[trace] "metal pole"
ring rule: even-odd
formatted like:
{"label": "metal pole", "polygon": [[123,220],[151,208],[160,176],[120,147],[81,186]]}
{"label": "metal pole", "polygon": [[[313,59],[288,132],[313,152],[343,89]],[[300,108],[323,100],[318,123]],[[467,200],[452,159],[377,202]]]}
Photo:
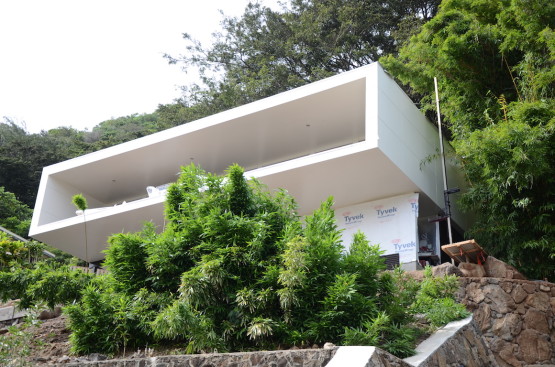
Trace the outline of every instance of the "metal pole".
{"label": "metal pole", "polygon": [[[16,234],[1,226],[0,227],[0,231],[2,231],[6,233],[17,240],[26,243],[30,241]],[[53,258],[56,257],[54,254],[46,250],[42,250],[42,253],[46,256]]]}
{"label": "metal pole", "polygon": [[439,98],[437,78],[434,77],[435,94],[436,100],[436,104],[439,136],[441,159],[443,175],[444,197],[446,208],[445,207],[446,212],[448,229],[449,240],[449,244],[453,243],[452,237],[450,205],[449,201],[447,179],[447,178],[444,149],[443,143],[442,128]]}
{"label": "metal pole", "polygon": [[1,226],[0,227],[0,231],[2,231],[6,233],[17,240],[25,243],[29,242],[28,240],[16,234]]}

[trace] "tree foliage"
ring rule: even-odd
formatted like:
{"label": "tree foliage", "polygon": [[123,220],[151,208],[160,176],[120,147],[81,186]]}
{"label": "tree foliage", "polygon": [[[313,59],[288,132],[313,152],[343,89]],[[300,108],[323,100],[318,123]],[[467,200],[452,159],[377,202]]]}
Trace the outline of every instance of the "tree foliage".
{"label": "tree foliage", "polygon": [[105,121],[100,123],[90,131],[81,131],[68,127],[61,127],[38,133],[29,134],[23,125],[6,118],[0,124],[0,186],[14,194],[17,199],[32,209],[34,206],[43,167],[88,153],[145,136],[164,129],[188,122],[201,116],[187,114],[188,109],[179,104],[167,106],[160,106],[158,110],[150,114],[136,114]]}
{"label": "tree foliage", "polygon": [[25,244],[18,241],[12,241],[0,235],[0,282],[2,286],[0,290],[0,302],[19,299],[19,307],[23,309],[44,303],[51,309],[58,305],[68,305],[80,299],[82,290],[91,280],[92,276],[79,270],[73,270],[69,266],[47,261],[39,261],[32,264],[31,259],[39,259],[44,247],[40,244],[32,242]]}
{"label": "tree foliage", "polygon": [[513,0],[447,0],[442,2],[439,13],[401,50],[398,58],[386,57],[381,60],[389,71],[424,97],[425,108],[430,108],[433,97],[433,76],[438,78],[443,111],[453,138],[453,143],[471,186],[462,199],[464,206],[477,214],[477,221],[469,233],[491,253],[510,262],[532,277],[555,279],[555,245],[553,173],[553,139],[555,79],[555,6],[552,2]]}
{"label": "tree foliage", "polygon": [[4,187],[0,187],[0,226],[1,226],[23,237],[27,236],[30,224],[32,214],[32,210],[26,205],[18,200],[14,194],[5,190]]}
{"label": "tree foliage", "polygon": [[362,0],[312,0],[293,0],[279,12],[255,3],[250,3],[241,17],[237,18],[226,17],[222,22],[222,32],[216,33],[213,43],[207,48],[184,34],[187,42],[186,54],[177,57],[167,56],[170,62],[182,64],[185,69],[192,67],[199,68],[204,86],[197,85],[189,86],[183,100],[185,104],[205,115],[211,114],[269,96],[345,71],[376,61],[381,55],[395,54],[399,46],[425,22],[435,14],[439,0],[388,1]]}
{"label": "tree foliage", "polygon": [[76,130],[63,128],[55,129],[52,133],[28,134],[24,128],[7,119],[6,123],[0,123],[0,185],[15,195],[17,199],[30,207],[34,207],[39,182],[43,167],[52,164],[71,158],[81,152],[79,134]]}

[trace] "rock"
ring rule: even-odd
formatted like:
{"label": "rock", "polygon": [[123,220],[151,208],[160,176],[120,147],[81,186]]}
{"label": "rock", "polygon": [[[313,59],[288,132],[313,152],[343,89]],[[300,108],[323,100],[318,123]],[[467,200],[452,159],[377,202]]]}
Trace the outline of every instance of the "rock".
{"label": "rock", "polygon": [[552,311],[555,315],[555,297],[551,297],[550,302],[552,310]]}
{"label": "rock", "polygon": [[500,283],[501,288],[507,293],[511,293],[514,285],[512,281],[510,280],[506,281],[504,281]]}
{"label": "rock", "polygon": [[504,317],[494,320],[492,328],[492,332],[497,336],[507,341],[511,341],[514,336],[518,335],[521,331],[522,327],[522,323],[521,318],[518,314],[510,313],[504,316]]}
{"label": "rock", "polygon": [[547,361],[551,358],[552,352],[551,344],[548,336],[541,334],[534,330],[528,329],[524,329],[521,333],[517,340],[520,350],[520,359],[529,364]]}
{"label": "rock", "polygon": [[539,289],[544,292],[550,292],[551,290],[551,288],[545,285],[541,284],[540,283]]}
{"label": "rock", "polygon": [[523,303],[517,305],[515,312],[521,315],[525,315],[527,308],[525,304]]}
{"label": "rock", "polygon": [[48,310],[44,310],[40,312],[37,317],[40,320],[46,320],[50,319],[55,318],[54,314],[52,311]]}
{"label": "rock", "polygon": [[45,310],[41,311],[37,317],[40,320],[46,320],[55,318],[60,316],[62,311],[61,308],[62,307],[57,306],[52,310]]}
{"label": "rock", "polygon": [[537,290],[537,284],[533,282],[527,282],[523,284],[522,285],[523,289],[529,294],[535,293]]}
{"label": "rock", "polygon": [[522,302],[527,298],[528,294],[519,283],[513,288],[511,295],[514,301],[518,304]]}
{"label": "rock", "polygon": [[548,310],[550,306],[550,298],[548,294],[541,292],[537,292],[529,295],[526,300],[526,305],[532,308],[534,308],[540,311],[544,312],[548,311]]}
{"label": "rock", "polygon": [[448,262],[447,262],[438,266],[432,267],[432,275],[435,277],[441,277],[447,275],[455,275],[461,277],[463,276],[463,274],[459,268],[458,268],[454,265]]}
{"label": "rock", "polygon": [[326,342],[323,347],[323,349],[332,349],[336,347],[336,345],[330,342]]}
{"label": "rock", "polygon": [[466,288],[466,294],[467,298],[476,303],[481,303],[484,299],[485,297],[480,284],[474,282],[469,284]]}
{"label": "rock", "polygon": [[520,367],[522,366],[522,362],[518,360],[515,356],[515,345],[506,343],[503,347],[499,352],[499,355],[500,359],[507,363],[508,365],[516,367]]}
{"label": "rock", "polygon": [[502,261],[497,259],[492,256],[489,256],[484,264],[484,269],[486,273],[486,276],[490,277],[499,278],[514,279],[527,280],[517,269],[510,265]]}
{"label": "rock", "polygon": [[405,271],[405,274],[409,277],[415,280],[419,281],[423,280],[424,276],[424,271],[422,270],[414,270],[410,271]]}
{"label": "rock", "polygon": [[484,294],[492,310],[498,313],[505,314],[513,311],[516,307],[515,303],[511,296],[503,291],[498,285],[488,284],[483,289]]}
{"label": "rock", "polygon": [[489,305],[484,303],[482,303],[474,313],[474,319],[481,331],[484,332],[490,328],[491,326],[491,309]]}
{"label": "rock", "polygon": [[501,350],[505,349],[508,344],[509,346],[509,343],[501,339],[493,338],[489,343],[489,347],[491,351],[495,353],[499,353]]}
{"label": "rock", "polygon": [[487,274],[486,273],[483,266],[478,264],[470,263],[460,263],[458,267],[459,269],[462,273],[464,277],[483,277]]}
{"label": "rock", "polygon": [[529,308],[524,317],[524,323],[525,329],[533,329],[543,334],[549,334],[549,327],[547,318],[545,313],[533,308]]}
{"label": "rock", "polygon": [[96,362],[97,361],[102,361],[107,359],[109,358],[105,355],[98,353],[93,353],[88,356],[88,360]]}
{"label": "rock", "polygon": [[425,325],[429,324],[429,320],[427,319],[426,314],[420,313],[416,313],[418,314],[414,314],[414,320],[416,324],[420,324]]}
{"label": "rock", "polygon": [[70,362],[71,358],[66,355],[65,355],[61,357],[57,360],[58,361],[56,362],[61,364]]}

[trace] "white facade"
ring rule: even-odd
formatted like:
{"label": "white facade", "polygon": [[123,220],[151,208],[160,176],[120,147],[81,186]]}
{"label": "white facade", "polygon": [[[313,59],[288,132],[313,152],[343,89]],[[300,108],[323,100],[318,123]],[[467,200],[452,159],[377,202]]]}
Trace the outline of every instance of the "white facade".
{"label": "white facade", "polygon": [[418,248],[419,238],[417,222],[419,211],[419,193],[411,193],[393,197],[355,205],[335,210],[337,225],[343,230],[342,235],[343,244],[347,248],[352,241],[353,235],[359,231],[363,232],[373,244],[378,244],[385,255],[398,254],[400,263],[416,263],[418,259]]}
{"label": "white facade", "polygon": [[[423,116],[401,89],[383,70],[377,62],[327,79],[145,137],[44,168],[30,231],[32,237],[86,260],[95,261],[102,259],[107,239],[113,233],[139,231],[145,221],[152,221],[161,227],[164,223],[164,201],[163,188],[147,193],[146,187],[155,187],[175,181],[181,166],[194,162],[209,172],[222,173],[230,164],[237,163],[245,168],[247,176],[257,177],[271,189],[285,188],[298,200],[300,215],[308,214],[330,195],[334,196],[337,208],[413,193],[419,193],[420,216],[433,216],[444,205],[440,159],[422,165],[425,159],[438,153],[438,130]],[[79,192],[86,196],[90,209],[78,216],[70,199]],[[448,161],[450,187],[462,185],[455,167]],[[466,225],[457,210],[453,208],[454,225],[464,229]]]}

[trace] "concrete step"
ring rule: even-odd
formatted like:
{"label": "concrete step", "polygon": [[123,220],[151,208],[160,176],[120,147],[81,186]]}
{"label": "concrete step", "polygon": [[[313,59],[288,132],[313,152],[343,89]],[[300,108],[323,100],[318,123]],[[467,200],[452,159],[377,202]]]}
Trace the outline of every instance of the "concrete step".
{"label": "concrete step", "polygon": [[10,306],[6,307],[0,308],[0,322],[21,318],[27,315],[27,312],[24,310],[18,310],[13,306]]}

